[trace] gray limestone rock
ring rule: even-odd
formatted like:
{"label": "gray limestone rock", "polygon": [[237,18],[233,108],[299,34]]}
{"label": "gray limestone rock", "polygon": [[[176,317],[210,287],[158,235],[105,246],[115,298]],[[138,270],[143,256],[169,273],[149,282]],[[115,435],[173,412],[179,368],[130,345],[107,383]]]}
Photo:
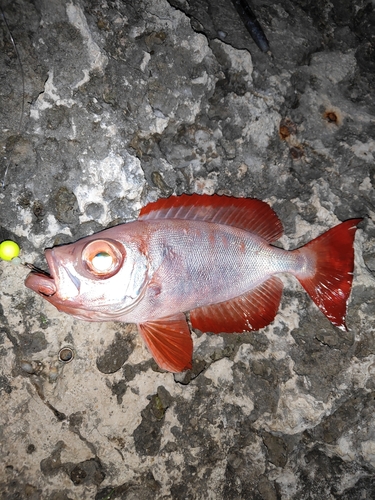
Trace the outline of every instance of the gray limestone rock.
{"label": "gray limestone rock", "polygon": [[[85,323],[58,312],[22,285],[28,270],[0,261],[0,437],[0,498],[56,499],[221,499],[373,499],[375,463],[374,383],[375,371],[375,166],[375,67],[374,58],[375,6],[370,0],[341,0],[308,2],[304,0],[252,0],[252,6],[270,42],[270,54],[259,51],[229,0],[34,0],[3,0],[0,21],[0,183],[0,240],[11,239],[20,243],[22,261],[45,267],[43,248],[68,242],[119,223],[135,219],[141,206],[160,197],[184,193],[215,193],[263,199],[271,204],[282,220],[286,231],[280,243],[284,248],[297,248],[343,219],[365,217],[356,239],[356,265],[347,321],[348,333],[333,327],[294,280],[286,276],[282,302],[275,321],[260,332],[226,335],[193,333],[194,347],[193,370],[176,376],[158,369],[132,326],[109,323]],[[15,40],[22,65],[22,71],[11,39]],[[73,356],[58,356],[65,347]]]}

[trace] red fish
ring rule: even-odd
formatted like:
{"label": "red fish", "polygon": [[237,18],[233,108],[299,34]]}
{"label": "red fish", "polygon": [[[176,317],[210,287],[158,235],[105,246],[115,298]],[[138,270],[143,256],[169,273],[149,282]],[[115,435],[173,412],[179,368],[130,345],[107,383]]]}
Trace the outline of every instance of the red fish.
{"label": "red fish", "polygon": [[59,310],[88,321],[119,321],[136,323],[140,333],[158,365],[165,370],[177,372],[191,368],[193,345],[185,313],[189,311],[192,326],[204,332],[227,333],[257,330],[272,322],[278,310],[283,286],[276,274],[289,272],[296,277],[318,307],[334,325],[345,330],[345,315],[353,277],[354,257],[353,242],[359,219],[348,220],[333,228],[299,249],[288,251],[270,245],[282,235],[282,224],[269,205],[259,200],[195,194],[169,197],[149,204],[141,210],[138,220],[108,229],[70,244],[47,249],[45,253],[51,273],[31,272],[24,283],[52,304]]}

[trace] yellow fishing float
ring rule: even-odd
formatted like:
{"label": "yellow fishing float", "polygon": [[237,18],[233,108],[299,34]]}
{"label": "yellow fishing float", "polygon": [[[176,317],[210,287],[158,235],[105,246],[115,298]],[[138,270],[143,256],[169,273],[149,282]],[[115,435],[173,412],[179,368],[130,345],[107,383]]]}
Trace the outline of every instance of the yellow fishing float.
{"label": "yellow fishing float", "polygon": [[20,253],[20,249],[19,245],[15,242],[10,240],[4,240],[0,245],[0,259],[7,261],[11,261],[13,258],[18,257],[19,253]]}

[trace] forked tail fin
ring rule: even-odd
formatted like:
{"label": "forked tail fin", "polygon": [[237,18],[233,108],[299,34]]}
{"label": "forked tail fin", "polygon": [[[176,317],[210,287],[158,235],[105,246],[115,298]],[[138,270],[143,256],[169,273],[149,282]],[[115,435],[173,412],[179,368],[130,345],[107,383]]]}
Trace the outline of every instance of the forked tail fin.
{"label": "forked tail fin", "polygon": [[354,261],[354,250],[353,245],[356,229],[362,219],[352,219],[341,223],[297,250],[301,255],[305,254],[309,260],[315,260],[315,273],[307,275],[296,274],[297,278],[318,307],[334,325],[346,331],[345,318],[348,298],[350,294],[353,277]]}

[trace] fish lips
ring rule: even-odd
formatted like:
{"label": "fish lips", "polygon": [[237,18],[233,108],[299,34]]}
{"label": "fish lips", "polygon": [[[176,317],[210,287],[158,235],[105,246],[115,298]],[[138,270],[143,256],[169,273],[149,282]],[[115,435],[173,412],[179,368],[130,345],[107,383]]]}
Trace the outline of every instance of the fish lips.
{"label": "fish lips", "polygon": [[46,250],[45,255],[48,265],[50,273],[42,271],[32,271],[27,277],[25,281],[25,286],[47,299],[54,296],[57,292],[57,288],[55,280],[53,271],[55,267],[53,257],[52,250]]}

